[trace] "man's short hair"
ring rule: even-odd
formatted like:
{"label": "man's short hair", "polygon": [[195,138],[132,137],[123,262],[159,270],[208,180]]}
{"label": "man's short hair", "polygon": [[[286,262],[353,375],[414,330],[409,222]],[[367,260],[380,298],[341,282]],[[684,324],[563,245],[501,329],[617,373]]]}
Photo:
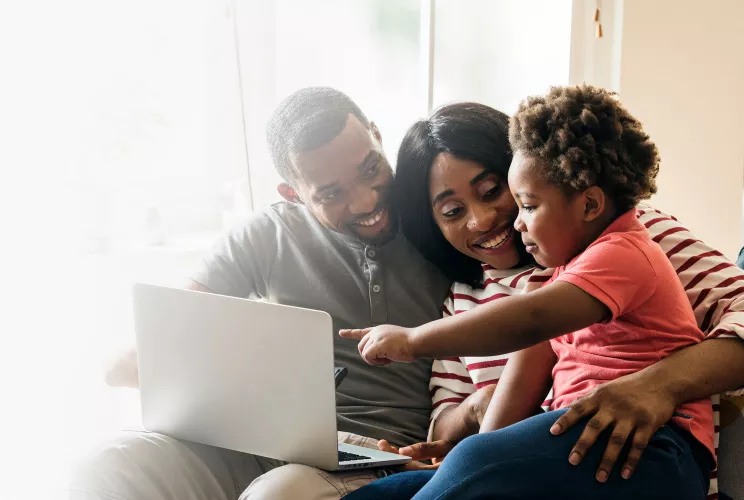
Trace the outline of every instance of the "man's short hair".
{"label": "man's short hair", "polygon": [[296,91],[282,101],[277,107],[268,123],[267,132],[268,144],[276,170],[285,181],[291,183],[297,175],[290,159],[290,154],[310,151],[330,142],[343,131],[350,114],[354,116],[369,130],[370,125],[368,120],[357,105],[344,93],[329,87],[308,87]]}

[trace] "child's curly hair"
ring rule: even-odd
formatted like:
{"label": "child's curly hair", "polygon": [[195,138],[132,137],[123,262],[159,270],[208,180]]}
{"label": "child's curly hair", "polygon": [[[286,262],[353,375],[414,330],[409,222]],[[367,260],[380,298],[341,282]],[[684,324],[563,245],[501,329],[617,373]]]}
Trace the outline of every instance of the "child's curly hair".
{"label": "child's curly hair", "polygon": [[649,197],[657,191],[655,178],[659,170],[659,156],[657,148],[642,128],[641,123],[622,106],[612,92],[599,88],[584,85],[576,86],[552,87],[546,96],[531,96],[521,103],[516,114],[511,119],[509,133],[510,144],[513,151],[542,159],[548,166],[544,172],[549,182],[580,191],[596,184],[607,193],[621,211],[629,210],[641,200]]}

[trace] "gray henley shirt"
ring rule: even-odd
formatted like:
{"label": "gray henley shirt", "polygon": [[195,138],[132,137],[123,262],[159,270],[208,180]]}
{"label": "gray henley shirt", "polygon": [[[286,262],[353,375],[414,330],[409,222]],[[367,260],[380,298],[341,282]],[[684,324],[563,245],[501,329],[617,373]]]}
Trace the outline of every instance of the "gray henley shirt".
{"label": "gray henley shirt", "polygon": [[[303,205],[280,202],[257,211],[243,224],[218,241],[199,269],[190,278],[219,294],[266,300],[271,302],[327,311],[332,317],[334,329],[367,327],[386,323],[412,327],[439,318],[441,306],[451,284],[400,235],[382,246],[373,246],[348,236],[324,228]],[[358,355],[357,342],[334,335],[335,364],[348,367],[348,375],[337,391],[337,429],[379,439],[386,439],[398,446],[426,440],[431,406],[428,386],[431,370],[431,359],[409,364],[395,364],[385,367],[370,367]],[[277,369],[293,369],[278,365]]]}

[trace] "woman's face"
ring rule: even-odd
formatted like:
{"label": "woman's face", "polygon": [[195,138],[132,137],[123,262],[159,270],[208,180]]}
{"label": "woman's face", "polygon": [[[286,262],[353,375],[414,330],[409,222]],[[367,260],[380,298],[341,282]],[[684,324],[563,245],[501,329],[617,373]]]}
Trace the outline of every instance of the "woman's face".
{"label": "woman's face", "polygon": [[430,175],[430,197],[434,220],[447,240],[460,252],[498,269],[510,269],[520,263],[520,254],[515,230],[513,224],[518,212],[518,208],[510,192],[506,180],[493,173],[488,172],[479,163],[458,158],[449,153],[441,153],[435,158]]}

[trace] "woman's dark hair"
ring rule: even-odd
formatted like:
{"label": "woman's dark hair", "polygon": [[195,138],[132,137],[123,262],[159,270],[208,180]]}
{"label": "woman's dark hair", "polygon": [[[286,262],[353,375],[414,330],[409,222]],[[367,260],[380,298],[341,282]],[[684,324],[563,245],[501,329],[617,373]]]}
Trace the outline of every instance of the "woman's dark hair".
{"label": "woman's dark hair", "polygon": [[399,148],[393,193],[394,201],[400,216],[401,229],[406,237],[421,254],[440,269],[449,279],[477,287],[482,283],[483,272],[480,262],[459,252],[444,238],[433,217],[429,190],[431,169],[437,154],[449,153],[461,159],[474,161],[506,181],[512,157],[508,139],[509,116],[486,105],[469,102],[464,102],[442,106],[430,118],[418,121],[409,128]]}

